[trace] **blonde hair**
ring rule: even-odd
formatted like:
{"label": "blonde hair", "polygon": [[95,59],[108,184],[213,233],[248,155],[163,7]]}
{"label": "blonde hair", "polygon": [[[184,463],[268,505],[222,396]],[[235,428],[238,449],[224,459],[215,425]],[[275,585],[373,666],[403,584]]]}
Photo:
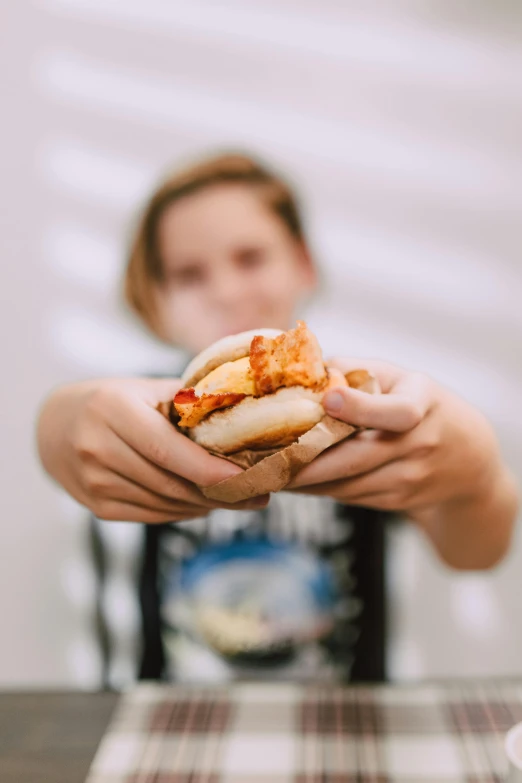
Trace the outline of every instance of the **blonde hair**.
{"label": "blonde hair", "polygon": [[161,329],[157,320],[153,291],[154,283],[161,283],[163,276],[163,264],[159,253],[157,236],[159,222],[167,207],[183,198],[213,186],[223,184],[238,184],[247,186],[256,192],[264,205],[282,221],[296,241],[306,243],[299,207],[295,193],[285,180],[250,156],[238,154],[223,154],[208,158],[168,177],[151,196],[142,213],[132,242],[124,277],[124,293],[127,304],[157,335],[161,336]]}

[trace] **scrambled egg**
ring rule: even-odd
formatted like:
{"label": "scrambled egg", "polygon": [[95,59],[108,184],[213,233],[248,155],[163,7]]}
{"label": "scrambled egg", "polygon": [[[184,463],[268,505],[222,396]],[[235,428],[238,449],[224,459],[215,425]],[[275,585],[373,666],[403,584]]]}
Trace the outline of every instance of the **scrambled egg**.
{"label": "scrambled egg", "polygon": [[241,359],[234,361],[225,363],[212,371],[204,378],[196,384],[195,389],[196,395],[230,393],[252,396],[256,394],[255,382],[251,372],[249,355]]}

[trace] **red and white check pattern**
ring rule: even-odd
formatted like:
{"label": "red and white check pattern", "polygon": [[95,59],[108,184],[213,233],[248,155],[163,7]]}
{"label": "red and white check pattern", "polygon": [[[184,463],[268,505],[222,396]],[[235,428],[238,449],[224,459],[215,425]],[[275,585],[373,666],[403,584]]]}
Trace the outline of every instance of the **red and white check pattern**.
{"label": "red and white check pattern", "polygon": [[201,688],[144,684],[123,695],[93,763],[87,783],[414,783],[500,783],[507,767],[502,745],[506,731],[522,719],[522,682],[447,684],[443,685],[356,687],[351,688],[270,684],[241,684],[230,687]]}

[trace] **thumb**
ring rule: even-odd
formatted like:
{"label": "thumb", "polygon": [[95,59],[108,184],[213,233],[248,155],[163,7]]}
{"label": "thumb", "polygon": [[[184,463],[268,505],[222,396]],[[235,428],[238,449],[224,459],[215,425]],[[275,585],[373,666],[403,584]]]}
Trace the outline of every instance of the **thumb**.
{"label": "thumb", "polygon": [[179,378],[150,378],[139,382],[144,392],[143,396],[153,408],[162,403],[171,403],[177,392],[182,388],[183,384]]}
{"label": "thumb", "polygon": [[405,432],[418,425],[426,413],[419,403],[404,395],[390,393],[386,394],[375,395],[344,387],[339,387],[327,392],[323,399],[323,405],[327,413],[333,417],[355,426],[395,432]]}

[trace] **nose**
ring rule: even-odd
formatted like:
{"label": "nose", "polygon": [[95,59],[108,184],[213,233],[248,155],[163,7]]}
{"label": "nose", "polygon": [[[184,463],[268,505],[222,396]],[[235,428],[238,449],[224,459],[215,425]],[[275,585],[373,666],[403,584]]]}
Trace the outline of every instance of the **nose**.
{"label": "nose", "polygon": [[244,295],[244,287],[240,275],[233,269],[222,267],[215,272],[210,281],[210,295],[215,304],[222,306],[229,306],[234,304],[242,299]]}

